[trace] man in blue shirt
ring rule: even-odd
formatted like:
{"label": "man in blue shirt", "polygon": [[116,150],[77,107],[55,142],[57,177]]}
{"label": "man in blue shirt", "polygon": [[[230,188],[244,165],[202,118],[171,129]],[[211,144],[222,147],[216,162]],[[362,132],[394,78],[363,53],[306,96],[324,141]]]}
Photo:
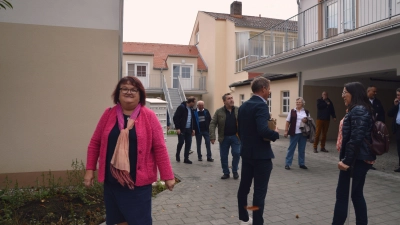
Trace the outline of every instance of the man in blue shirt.
{"label": "man in blue shirt", "polygon": [[392,128],[393,134],[395,134],[397,146],[397,150],[399,159],[399,165],[398,169],[394,170],[396,172],[400,172],[400,112],[399,107],[400,107],[399,103],[400,101],[400,89],[399,87],[396,91],[396,97],[394,101],[394,106],[388,111],[387,115],[390,117],[396,118],[393,121]]}
{"label": "man in blue shirt", "polygon": [[192,96],[187,98],[187,101],[182,102],[178,107],[173,117],[173,119],[178,137],[178,141],[176,155],[176,161],[180,163],[180,151],[185,143],[184,158],[184,163],[191,164],[193,163],[189,159],[189,152],[191,147],[192,141],[192,137],[195,133],[194,129],[194,125],[195,121],[194,122],[193,108],[196,102],[196,98]]}

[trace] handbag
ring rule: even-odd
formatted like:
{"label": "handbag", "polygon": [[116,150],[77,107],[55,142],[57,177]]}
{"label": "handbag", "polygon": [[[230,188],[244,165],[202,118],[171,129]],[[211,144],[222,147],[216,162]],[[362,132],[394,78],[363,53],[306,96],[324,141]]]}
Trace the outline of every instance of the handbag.
{"label": "handbag", "polygon": [[[267,121],[268,123],[268,128],[271,130],[275,130],[276,128],[276,119],[271,118],[271,119]],[[264,141],[272,141],[266,138],[263,138]]]}

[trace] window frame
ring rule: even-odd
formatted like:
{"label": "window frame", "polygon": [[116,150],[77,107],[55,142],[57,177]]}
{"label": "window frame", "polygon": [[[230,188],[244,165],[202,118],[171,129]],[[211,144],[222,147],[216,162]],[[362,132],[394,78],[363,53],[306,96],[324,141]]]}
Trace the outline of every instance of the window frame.
{"label": "window frame", "polygon": [[269,110],[269,113],[271,113],[272,109],[271,105],[272,101],[271,96],[272,95],[270,91],[267,101]]}
{"label": "window frame", "polygon": [[[290,111],[290,91],[288,90],[284,90],[286,91],[281,91],[281,113],[287,115]],[[287,104],[284,104],[284,100],[287,100]],[[287,111],[285,113],[284,108],[286,106]],[[286,96],[283,95],[286,93],[288,93],[288,95]]]}
{"label": "window frame", "polygon": [[240,94],[239,97],[240,101],[240,105],[242,105],[245,101],[245,94]]}

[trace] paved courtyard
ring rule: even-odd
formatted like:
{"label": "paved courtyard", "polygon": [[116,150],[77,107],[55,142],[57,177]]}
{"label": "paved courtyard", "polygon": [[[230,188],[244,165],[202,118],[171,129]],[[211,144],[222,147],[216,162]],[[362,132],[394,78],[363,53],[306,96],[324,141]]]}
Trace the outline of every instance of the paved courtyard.
{"label": "paved courtyard", "polygon": [[[335,202],[335,190],[339,172],[337,168],[338,154],[334,148],[334,142],[329,142],[326,146],[330,153],[313,153],[311,144],[307,143],[306,156],[306,166],[310,169],[306,170],[298,168],[296,152],[290,172],[284,169],[284,160],[289,140],[282,137],[273,144],[273,150],[275,154],[274,165],[269,185],[264,213],[265,224],[275,225],[308,224],[330,224],[333,216],[333,210]],[[231,178],[227,180],[221,180],[222,172],[219,159],[219,144],[212,145],[212,150],[214,162],[205,162],[205,145],[202,146],[203,162],[198,162],[194,137],[193,139],[192,149],[194,153],[190,155],[193,165],[175,162],[175,152],[177,141],[177,136],[168,136],[167,143],[169,153],[174,173],[183,181],[176,185],[173,191],[165,191],[153,199],[153,225],[204,224],[239,224],[236,196],[240,180],[235,180]],[[394,147],[389,154],[379,157],[376,166],[378,170],[368,172],[364,191],[368,208],[369,224],[400,225],[400,174],[393,172],[397,165],[397,154]],[[351,213],[351,224],[354,224],[355,217],[353,207]],[[249,196],[249,205],[251,205],[252,191]],[[180,156],[183,160],[183,150]]]}

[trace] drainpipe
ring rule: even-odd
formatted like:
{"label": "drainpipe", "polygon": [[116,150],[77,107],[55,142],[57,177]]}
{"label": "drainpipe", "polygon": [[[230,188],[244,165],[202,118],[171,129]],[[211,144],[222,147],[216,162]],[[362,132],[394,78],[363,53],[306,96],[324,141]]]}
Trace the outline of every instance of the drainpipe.
{"label": "drainpipe", "polygon": [[301,97],[302,97],[303,90],[301,89],[303,89],[302,80],[302,72],[298,72],[297,74],[298,78],[298,96]]}
{"label": "drainpipe", "polygon": [[122,77],[122,72],[123,46],[123,16],[124,4],[124,0],[120,0],[119,19],[119,44],[118,61],[118,73],[119,81]]}

